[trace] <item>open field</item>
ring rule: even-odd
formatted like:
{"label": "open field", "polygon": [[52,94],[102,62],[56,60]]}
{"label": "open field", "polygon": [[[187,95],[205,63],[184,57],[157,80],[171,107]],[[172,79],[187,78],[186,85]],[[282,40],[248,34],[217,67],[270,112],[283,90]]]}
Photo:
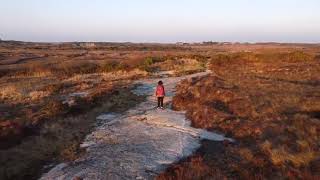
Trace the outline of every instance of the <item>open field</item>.
{"label": "open field", "polygon": [[205,67],[203,58],[192,52],[188,52],[188,48],[171,45],[116,44],[100,43],[93,47],[88,43],[43,44],[15,42],[0,42],[0,161],[2,165],[0,169],[0,179],[15,179],[36,178],[41,172],[43,166],[58,162],[76,159],[81,153],[79,145],[96,124],[96,117],[104,112],[121,112],[140,103],[143,98],[131,93],[133,80],[146,77],[153,76],[154,72],[167,70],[179,75],[202,71]]}
{"label": "open field", "polygon": [[165,71],[172,71],[175,77],[211,69],[215,74],[182,82],[178,87],[178,91],[173,100],[173,107],[178,110],[185,110],[194,127],[222,132],[236,139],[235,144],[204,141],[202,147],[191,157],[175,165],[159,177],[164,179],[177,178],[218,178],[222,177],[241,178],[274,178],[294,176],[312,178],[319,177],[320,113],[320,45],[306,44],[230,44],[226,43],[186,44],[181,45],[167,44],[96,43],[62,43],[58,44],[11,42],[0,41],[0,164],[0,179],[36,179],[42,172],[48,170],[43,166],[76,159],[82,154],[79,145],[96,124],[96,116],[104,112],[122,112],[142,101],[145,97],[137,96],[131,92],[133,80],[156,76],[156,72]]}

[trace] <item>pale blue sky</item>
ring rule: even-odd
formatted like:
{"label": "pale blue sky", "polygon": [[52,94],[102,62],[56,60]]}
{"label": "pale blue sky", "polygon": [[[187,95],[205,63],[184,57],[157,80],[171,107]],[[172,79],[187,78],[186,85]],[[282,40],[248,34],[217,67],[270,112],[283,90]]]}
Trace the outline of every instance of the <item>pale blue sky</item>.
{"label": "pale blue sky", "polygon": [[268,41],[287,42],[320,42],[320,0],[0,0],[0,38],[27,41],[108,41],[157,42],[172,42],[183,41],[187,42],[216,41],[264,42]]}

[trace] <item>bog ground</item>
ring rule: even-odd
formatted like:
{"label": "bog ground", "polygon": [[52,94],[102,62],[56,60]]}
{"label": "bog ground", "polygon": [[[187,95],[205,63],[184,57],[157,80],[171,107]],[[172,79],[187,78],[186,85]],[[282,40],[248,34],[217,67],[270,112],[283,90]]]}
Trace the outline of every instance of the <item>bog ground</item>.
{"label": "bog ground", "polygon": [[[319,178],[320,166],[319,153],[320,129],[320,46],[315,44],[235,44],[221,43],[187,44],[179,45],[167,44],[95,43],[66,43],[56,44],[13,42],[1,41],[0,46],[0,164],[0,179],[29,179],[66,177],[91,178],[102,179],[111,178],[207,179],[231,178],[236,179],[274,179],[288,178],[315,179]],[[161,111],[153,109],[155,102],[151,95],[159,77],[164,80],[169,96],[166,100],[167,109]],[[220,134],[233,139],[225,139]]]}

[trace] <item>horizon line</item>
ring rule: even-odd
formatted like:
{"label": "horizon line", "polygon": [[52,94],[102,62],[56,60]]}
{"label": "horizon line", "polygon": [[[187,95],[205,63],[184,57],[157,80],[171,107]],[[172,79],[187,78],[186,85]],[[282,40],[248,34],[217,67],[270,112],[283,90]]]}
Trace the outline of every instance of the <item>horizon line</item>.
{"label": "horizon line", "polygon": [[215,41],[211,40],[205,41],[184,41],[168,42],[162,41],[164,42],[154,41],[77,41],[79,40],[73,41],[31,41],[18,40],[10,39],[12,40],[1,39],[0,37],[0,42],[14,42],[33,43],[48,43],[52,44],[65,43],[119,43],[144,44],[179,44],[177,43],[192,44],[211,43],[223,43],[242,44],[320,44],[320,42],[297,42],[279,41]]}

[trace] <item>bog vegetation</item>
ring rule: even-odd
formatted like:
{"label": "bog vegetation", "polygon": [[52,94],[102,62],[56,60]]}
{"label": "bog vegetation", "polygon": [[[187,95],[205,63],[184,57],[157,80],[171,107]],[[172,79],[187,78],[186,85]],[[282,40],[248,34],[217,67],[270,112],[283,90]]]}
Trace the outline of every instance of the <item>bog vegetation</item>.
{"label": "bog vegetation", "polygon": [[222,132],[235,138],[239,144],[217,144],[213,142],[205,142],[195,155],[171,168],[158,178],[217,178],[221,177],[252,178],[304,177],[311,178],[319,176],[319,121],[320,103],[319,80],[320,47],[316,45],[293,44],[235,45],[208,44],[180,45],[126,44],[98,43],[92,47],[80,47],[73,43],[47,44],[12,42],[1,41],[0,47],[0,179],[36,179],[45,170],[47,165],[75,159],[81,155],[80,143],[83,139],[97,123],[95,117],[102,112],[122,112],[144,99],[131,93],[133,79],[157,76],[155,72],[164,71],[171,71],[178,76],[211,69],[215,75],[183,82],[178,88],[177,95],[174,99],[174,108],[186,110],[193,126]]}
{"label": "bog vegetation", "polygon": [[[132,81],[136,79],[151,76],[155,72],[168,69],[174,70],[176,60],[182,62],[181,66],[185,64],[196,64],[201,62],[197,59],[191,59],[192,55],[184,52],[184,48],[179,48],[172,45],[170,50],[166,47],[149,45],[143,46],[138,45],[106,44],[102,43],[93,48],[75,47],[67,43],[61,45],[11,42],[1,42],[0,47],[0,168],[0,179],[36,179],[45,170],[45,166],[63,161],[74,160],[81,154],[80,144],[83,139],[97,123],[95,117],[104,112],[121,112],[139,103],[143,98],[133,94],[129,91],[133,88]],[[181,55],[176,55],[178,51],[182,51]],[[166,61],[166,68],[161,64]],[[186,68],[186,72],[190,69]]]}
{"label": "bog vegetation", "polygon": [[161,174],[160,179],[175,178],[182,179],[186,178],[197,179],[215,178],[258,179],[277,179],[286,178],[315,179],[319,178],[320,156],[319,144],[320,140],[320,77],[320,63],[316,55],[307,52],[294,50],[289,52],[280,52],[275,50],[271,52],[246,52],[224,53],[213,56],[210,62],[210,69],[216,73],[211,76],[184,81],[179,85],[177,95],[173,101],[173,107],[178,110],[186,110],[189,118],[195,127],[209,129],[222,132],[236,139],[237,144],[220,144],[212,142],[203,142],[203,145],[195,155],[170,168],[167,173]]}

